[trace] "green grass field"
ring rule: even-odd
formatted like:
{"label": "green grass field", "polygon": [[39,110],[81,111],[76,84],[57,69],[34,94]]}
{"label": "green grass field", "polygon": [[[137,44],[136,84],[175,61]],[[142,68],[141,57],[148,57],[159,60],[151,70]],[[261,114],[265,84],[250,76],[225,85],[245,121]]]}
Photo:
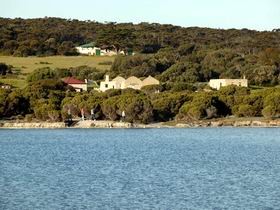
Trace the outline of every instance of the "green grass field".
{"label": "green grass field", "polygon": [[9,65],[22,69],[22,73],[29,73],[35,70],[36,69],[44,67],[59,68],[65,68],[81,66],[86,65],[92,67],[97,67],[97,68],[105,70],[110,68],[110,66],[106,65],[99,65],[99,63],[106,62],[113,62],[115,58],[113,57],[107,57],[85,56],[62,56],[40,57],[22,57],[4,56],[0,56],[0,62],[5,63]]}
{"label": "green grass field", "polygon": [[114,62],[115,57],[110,57],[82,56],[62,56],[40,57],[22,57],[4,56],[0,56],[0,63],[6,63],[7,65],[11,65],[15,67],[20,69],[20,75],[16,78],[0,78],[0,82],[12,85],[16,87],[24,87],[26,84],[25,79],[27,75],[36,69],[45,67],[56,68],[66,68],[82,66],[96,67],[97,68],[105,71],[110,69],[111,65],[102,65],[102,63],[110,62]]}

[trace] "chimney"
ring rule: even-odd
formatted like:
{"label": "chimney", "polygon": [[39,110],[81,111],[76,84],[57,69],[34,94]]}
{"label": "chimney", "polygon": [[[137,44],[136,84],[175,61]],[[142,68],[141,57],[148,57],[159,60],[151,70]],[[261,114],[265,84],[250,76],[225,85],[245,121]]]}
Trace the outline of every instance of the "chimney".
{"label": "chimney", "polygon": [[243,79],[246,79],[246,77],[247,76],[243,75]]}
{"label": "chimney", "polygon": [[85,81],[86,85],[88,82],[88,80],[86,78]]}
{"label": "chimney", "polygon": [[109,75],[106,75],[105,78],[105,82],[109,82]]}

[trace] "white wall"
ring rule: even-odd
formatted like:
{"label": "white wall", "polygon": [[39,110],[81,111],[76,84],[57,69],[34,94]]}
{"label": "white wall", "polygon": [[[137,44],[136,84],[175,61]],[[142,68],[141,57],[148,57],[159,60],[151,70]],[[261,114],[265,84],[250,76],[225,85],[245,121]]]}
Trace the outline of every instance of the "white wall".
{"label": "white wall", "polygon": [[87,84],[68,84],[71,86],[76,89],[77,92],[81,92],[81,89],[83,91],[87,91]]}
{"label": "white wall", "polygon": [[246,79],[212,79],[211,81],[210,79],[209,85],[210,87],[218,90],[222,87],[228,86],[230,85],[234,85],[244,87],[248,87],[248,80]]}
{"label": "white wall", "polygon": [[96,49],[100,49],[95,47],[94,48],[90,48],[76,47],[76,49],[80,54],[89,55],[95,55],[96,53]]}

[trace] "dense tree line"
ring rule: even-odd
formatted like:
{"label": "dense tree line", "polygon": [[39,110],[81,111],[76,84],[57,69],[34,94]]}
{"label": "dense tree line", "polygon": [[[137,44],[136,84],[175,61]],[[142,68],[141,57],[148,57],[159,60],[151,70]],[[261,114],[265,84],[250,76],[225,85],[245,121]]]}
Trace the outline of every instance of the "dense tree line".
{"label": "dense tree line", "polygon": [[142,90],[135,90],[131,89],[121,90],[109,90],[104,93],[93,90],[91,92],[77,93],[60,80],[54,79],[46,79],[30,82],[24,89],[16,89],[10,90],[0,89],[0,119],[4,118],[19,117],[28,120],[34,119],[52,121],[59,121],[67,118],[70,109],[73,118],[81,117],[81,112],[82,108],[87,118],[91,119],[91,110],[94,110],[94,119],[121,120],[123,110],[126,115],[124,120],[128,122],[141,123],[160,122],[164,121],[177,120],[189,121],[218,118],[229,116],[244,117],[257,117],[276,118],[280,117],[280,88],[269,88],[257,90],[251,90],[247,88],[232,86],[225,87],[218,91],[201,91],[195,92],[187,90],[175,92],[171,91],[165,91],[158,93],[152,91],[153,87],[146,87]]}
{"label": "dense tree line", "polygon": [[[75,54],[72,47],[74,46],[94,41],[100,46],[113,45],[118,49],[132,47],[136,51],[146,53],[152,53],[156,52],[160,49],[169,47],[174,48],[179,48],[184,45],[196,44],[196,47],[215,50],[224,49],[231,49],[238,53],[253,55],[267,48],[279,47],[280,41],[280,35],[278,29],[271,32],[261,32],[244,29],[240,30],[231,29],[227,30],[203,28],[185,28],[166,24],[148,23],[133,24],[131,23],[108,23],[104,24],[93,21],[80,21],[73,19],[49,18],[27,19],[22,19],[18,18],[14,19],[0,18],[0,48],[2,53],[19,56],[36,55],[58,55],[56,54],[68,55]],[[189,53],[184,49],[180,49],[181,54]]]}

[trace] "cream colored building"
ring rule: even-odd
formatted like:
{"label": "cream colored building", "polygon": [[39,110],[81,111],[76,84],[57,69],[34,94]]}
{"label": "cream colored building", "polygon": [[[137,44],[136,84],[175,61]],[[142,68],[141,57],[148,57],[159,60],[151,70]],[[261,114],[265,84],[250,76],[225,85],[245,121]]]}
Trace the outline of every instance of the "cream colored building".
{"label": "cream colored building", "polygon": [[242,87],[248,87],[248,80],[244,78],[245,79],[211,79],[209,83],[209,86],[214,89],[220,90],[221,87],[229,86],[230,85],[234,85]]}
{"label": "cream colored building", "polygon": [[159,81],[154,78],[150,76],[144,79],[143,81],[138,78],[134,76],[129,77],[128,79],[124,79],[124,78],[119,76],[115,78],[111,81],[110,82],[109,77],[107,74],[105,77],[105,81],[102,81],[100,84],[100,91],[105,92],[106,90],[113,89],[125,89],[130,88],[139,90],[143,87],[149,85],[159,85],[160,83]]}

